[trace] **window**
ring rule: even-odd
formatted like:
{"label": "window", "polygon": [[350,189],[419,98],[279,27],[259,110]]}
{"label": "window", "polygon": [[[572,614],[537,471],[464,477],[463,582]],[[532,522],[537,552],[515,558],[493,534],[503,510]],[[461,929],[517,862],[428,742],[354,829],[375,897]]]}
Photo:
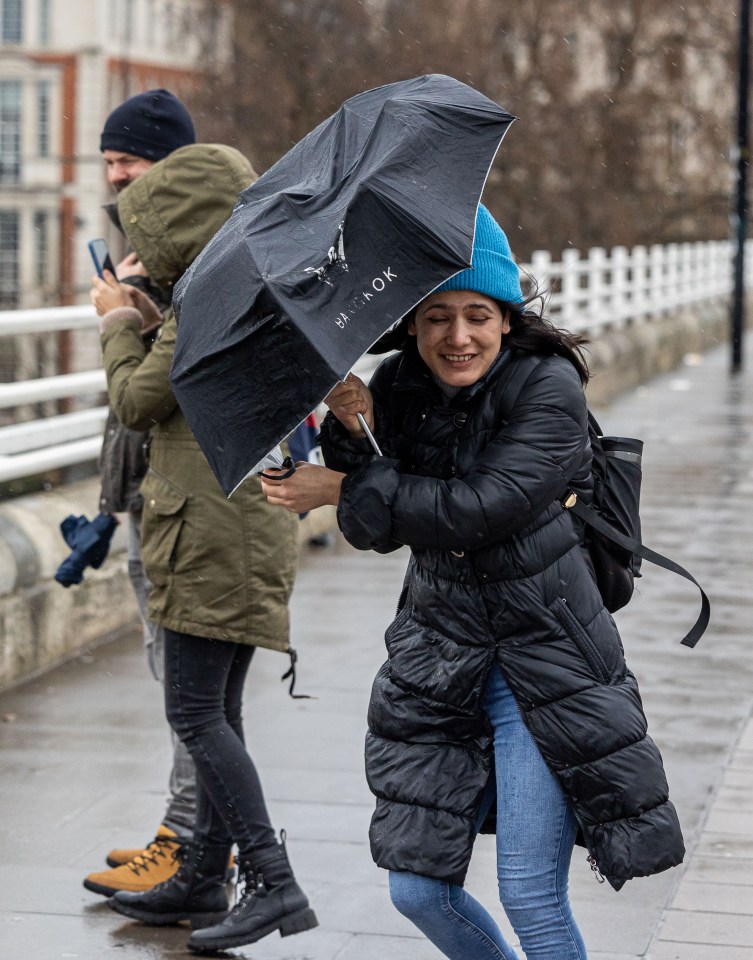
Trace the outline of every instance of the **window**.
{"label": "window", "polygon": [[134,39],[134,26],[135,0],[125,0],[125,13],[124,36],[124,42],[126,46],[130,45]]}
{"label": "window", "polygon": [[146,9],[144,15],[146,43],[152,48],[155,44],[155,37],[157,26],[157,13],[155,7],[155,0],[146,0]]}
{"label": "window", "polygon": [[19,294],[18,287],[19,215],[17,211],[11,210],[0,210],[0,309],[11,309],[17,307]]}
{"label": "window", "polygon": [[40,81],[37,85],[37,152],[40,157],[50,157],[50,114],[51,84],[47,81]]}
{"label": "window", "polygon": [[21,85],[19,81],[0,81],[0,183],[16,183],[20,180],[21,166]]}
{"label": "window", "polygon": [[21,43],[23,38],[23,0],[2,0],[2,16],[0,22],[0,26],[2,37],[2,41],[8,43]]}
{"label": "window", "polygon": [[47,211],[39,210],[34,213],[33,223],[34,227],[35,269],[35,281],[37,286],[42,288],[46,285],[48,276],[49,240],[49,217]]}
{"label": "window", "polygon": [[175,13],[172,0],[168,0],[164,6],[164,26],[165,44],[168,49],[174,49],[176,39],[175,28]]}
{"label": "window", "polygon": [[44,47],[49,45],[51,41],[51,0],[39,0],[38,38],[39,45]]}

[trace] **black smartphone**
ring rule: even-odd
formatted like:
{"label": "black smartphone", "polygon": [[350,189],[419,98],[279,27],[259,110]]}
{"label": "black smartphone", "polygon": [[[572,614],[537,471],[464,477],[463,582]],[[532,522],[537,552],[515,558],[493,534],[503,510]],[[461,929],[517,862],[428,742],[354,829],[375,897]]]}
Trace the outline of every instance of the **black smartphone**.
{"label": "black smartphone", "polygon": [[99,277],[104,279],[103,272],[106,268],[117,279],[114,266],[104,239],[99,238],[93,240],[88,243],[88,247],[97,273]]}

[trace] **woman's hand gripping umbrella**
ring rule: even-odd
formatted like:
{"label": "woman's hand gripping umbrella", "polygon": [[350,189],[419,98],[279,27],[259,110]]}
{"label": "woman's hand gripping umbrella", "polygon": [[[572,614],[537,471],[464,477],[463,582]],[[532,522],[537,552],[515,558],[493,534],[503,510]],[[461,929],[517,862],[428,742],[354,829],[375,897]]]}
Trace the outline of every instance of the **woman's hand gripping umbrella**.
{"label": "woman's hand gripping umbrella", "polygon": [[[292,472],[288,469],[266,469],[261,475],[262,489],[269,503],[299,514],[324,505],[335,505],[339,503],[342,480],[345,474],[326,467],[299,461]],[[373,402],[370,390],[359,377],[351,373],[327,395],[324,402],[354,438],[367,438],[378,456],[382,454],[372,433],[374,425]]]}

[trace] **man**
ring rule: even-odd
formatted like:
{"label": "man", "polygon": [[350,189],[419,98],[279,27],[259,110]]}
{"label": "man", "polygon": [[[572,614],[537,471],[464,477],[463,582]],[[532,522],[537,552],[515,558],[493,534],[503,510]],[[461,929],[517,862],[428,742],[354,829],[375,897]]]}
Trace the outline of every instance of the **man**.
{"label": "man", "polygon": [[100,148],[106,165],[107,181],[117,193],[155,164],[177,148],[197,142],[193,121],[184,105],[170,92],[164,89],[156,89],[132,96],[112,111],[105,123],[101,136]]}
{"label": "man", "polygon": [[[154,89],[131,97],[114,109],[105,122],[101,137],[100,149],[105,159],[107,182],[118,193],[177,148],[197,142],[194,125],[184,105],[167,89]],[[111,409],[106,426],[100,463],[102,482],[100,510],[112,513],[125,511],[128,515],[129,543],[128,571],[136,596],[143,628],[148,663],[154,678],[164,683],[163,630],[147,618],[147,603],[150,587],[141,559],[140,532],[143,503],[139,488],[146,470],[145,448],[150,435],[124,428]],[[194,763],[184,745],[173,735],[174,754],[170,782],[170,799],[155,838],[146,848],[111,850],[106,859],[111,869],[88,874],[83,885],[91,891],[109,896],[118,891],[143,892],[170,878],[179,868],[177,852],[181,845],[191,839],[195,820],[196,778]],[[158,306],[163,317],[170,305],[170,295],[151,282],[134,254],[129,254],[116,268],[118,278],[149,296]],[[159,320],[156,316],[156,322],[142,332],[145,343],[149,347],[158,333]],[[119,227],[114,203],[107,211]]]}

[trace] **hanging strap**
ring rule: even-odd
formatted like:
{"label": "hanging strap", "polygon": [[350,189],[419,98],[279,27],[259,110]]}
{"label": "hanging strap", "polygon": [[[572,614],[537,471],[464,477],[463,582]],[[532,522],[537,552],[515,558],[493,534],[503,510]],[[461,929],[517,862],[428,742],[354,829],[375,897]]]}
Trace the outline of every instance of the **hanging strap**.
{"label": "hanging strap", "polygon": [[278,476],[274,476],[262,471],[258,474],[261,477],[268,480],[274,480],[278,481],[286,479],[293,475],[297,469],[292,457],[286,456],[278,469],[287,471]]}
{"label": "hanging strap", "polygon": [[640,541],[627,537],[613,527],[591,508],[580,501],[575,493],[570,491],[561,503],[564,508],[571,510],[578,518],[627,551],[681,576],[696,586],[701,593],[701,611],[694,625],[681,642],[684,646],[694,647],[707,628],[710,620],[710,602],[704,590],[690,572],[681,565],[643,545]]}
{"label": "hanging strap", "polygon": [[296,667],[298,656],[295,648],[289,647],[287,652],[290,658],[290,665],[287,671],[280,678],[282,682],[290,677],[289,696],[294,699],[317,699],[315,696],[306,694],[295,694],[294,690],[297,678],[296,673]]}

